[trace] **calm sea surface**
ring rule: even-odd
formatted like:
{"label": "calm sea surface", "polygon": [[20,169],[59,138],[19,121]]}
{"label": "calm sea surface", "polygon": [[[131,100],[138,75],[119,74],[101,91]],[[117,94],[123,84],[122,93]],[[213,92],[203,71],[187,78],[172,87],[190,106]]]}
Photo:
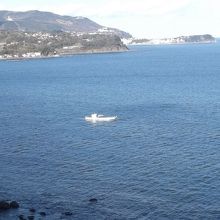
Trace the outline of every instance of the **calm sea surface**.
{"label": "calm sea surface", "polygon": [[[34,207],[39,211],[45,211],[48,215],[42,219],[118,220],[127,219],[220,219],[220,44],[202,45],[154,46],[131,47],[131,52],[110,54],[82,55],[62,58],[16,61],[0,61],[0,199],[10,199],[19,201],[22,207],[18,210],[0,213],[0,219],[13,220],[20,214],[28,215],[28,208]],[[107,115],[118,115],[118,120],[114,122],[92,124],[84,121],[84,116],[94,112]],[[98,198],[98,203],[89,203],[90,198]],[[61,213],[71,211],[73,215],[68,217]],[[39,219],[38,212],[35,218]]]}

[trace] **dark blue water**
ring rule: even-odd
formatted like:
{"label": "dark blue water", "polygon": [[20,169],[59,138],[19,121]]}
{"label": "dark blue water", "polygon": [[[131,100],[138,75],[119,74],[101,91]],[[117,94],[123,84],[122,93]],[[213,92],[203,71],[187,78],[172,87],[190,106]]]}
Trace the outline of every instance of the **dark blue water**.
{"label": "dark blue water", "polygon": [[[113,54],[82,55],[63,58],[21,61],[8,61],[0,62],[0,198],[18,200],[22,206],[19,210],[0,213],[0,219],[15,219],[18,214],[28,214],[29,207],[34,207],[39,211],[44,211],[48,214],[44,219],[90,219],[94,220],[111,219],[220,219],[220,44],[205,45],[160,46],[132,47],[130,52]],[[109,115],[117,115],[119,119],[115,122],[91,124],[84,121],[84,116],[94,112]],[[66,211],[70,211],[74,214],[68,218],[62,215]],[[89,198],[97,198],[98,202],[94,204],[89,203]]]}

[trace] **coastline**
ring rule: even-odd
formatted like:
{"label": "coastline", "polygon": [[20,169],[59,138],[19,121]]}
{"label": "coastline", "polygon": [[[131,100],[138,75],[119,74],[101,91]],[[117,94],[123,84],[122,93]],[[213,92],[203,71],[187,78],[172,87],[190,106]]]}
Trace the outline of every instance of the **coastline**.
{"label": "coastline", "polygon": [[218,42],[216,41],[212,42],[188,42],[184,43],[186,42],[182,43],[146,43],[148,42],[144,43],[136,43],[128,44],[128,46],[156,46],[171,45],[186,45],[201,44],[215,44]]}
{"label": "coastline", "polygon": [[55,58],[68,57],[78,55],[85,55],[102,54],[115,53],[119,53],[128,52],[129,51],[128,47],[127,49],[118,49],[100,50],[95,49],[91,50],[83,51],[80,52],[64,53],[54,55],[42,56],[44,55],[33,57],[18,57],[4,58],[0,58],[0,61],[19,61],[26,60],[43,59],[48,59]]}
{"label": "coastline", "polygon": [[217,43],[217,39],[216,41],[212,41],[196,42],[168,43],[137,43],[127,44],[126,47],[122,48],[118,48],[100,49],[96,49],[86,50],[67,52],[63,52],[53,55],[49,55],[45,56],[43,55],[31,57],[19,57],[1,58],[0,56],[0,61],[19,61],[26,60],[41,59],[45,59],[58,58],[72,56],[78,55],[97,54],[119,53],[121,53],[130,51],[129,47],[136,46],[157,46],[176,45],[174,46],[181,45],[190,45],[209,44],[215,44]]}

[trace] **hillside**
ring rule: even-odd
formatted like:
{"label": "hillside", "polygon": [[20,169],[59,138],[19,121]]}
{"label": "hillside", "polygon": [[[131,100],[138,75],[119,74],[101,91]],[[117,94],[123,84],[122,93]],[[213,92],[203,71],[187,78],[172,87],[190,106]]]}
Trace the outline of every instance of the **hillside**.
{"label": "hillside", "polygon": [[125,51],[129,49],[122,43],[120,38],[116,35],[102,33],[104,34],[78,34],[66,32],[32,32],[10,31],[0,31],[0,59],[6,59],[29,58],[33,58],[49,56],[56,56],[72,54],[87,53],[114,52],[121,51]]}
{"label": "hillside", "polygon": [[35,10],[33,11],[22,12],[6,11],[0,11],[0,30],[13,31],[39,32],[64,31],[62,32],[89,33],[94,32],[109,33],[117,35],[121,38],[128,38],[132,37],[130,34],[120,30],[103,26],[98,24],[95,22],[85,17],[79,17],[63,16],[49,12],[44,12]]}
{"label": "hillside", "polygon": [[29,58],[51,56],[56,56],[72,54],[104,52],[115,52],[128,50],[128,48],[122,43],[121,38],[128,38],[132,37],[129,33],[116,29],[102,26],[87,18],[83,17],[79,17],[63,16],[49,12],[44,12],[35,10],[35,11],[20,12],[6,11],[0,11],[0,59],[6,59]]}

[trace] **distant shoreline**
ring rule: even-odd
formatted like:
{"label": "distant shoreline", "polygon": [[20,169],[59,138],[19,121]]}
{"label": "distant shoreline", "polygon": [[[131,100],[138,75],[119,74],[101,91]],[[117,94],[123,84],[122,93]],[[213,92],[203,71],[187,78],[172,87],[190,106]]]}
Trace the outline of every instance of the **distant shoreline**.
{"label": "distant shoreline", "polygon": [[127,41],[127,44],[132,45],[176,45],[195,44],[206,44],[215,43],[218,41],[212,35],[208,34],[203,34],[205,35],[198,35],[182,36],[171,38],[152,39],[144,39],[146,38],[140,39],[132,39]]}
{"label": "distant shoreline", "polygon": [[159,44],[153,43],[155,44],[151,43],[136,43],[128,44],[128,46],[158,46],[173,45],[188,45],[203,44],[215,44],[218,42],[216,41],[214,42],[195,42],[179,43],[157,43]]}
{"label": "distant shoreline", "polygon": [[69,57],[77,55],[86,55],[101,54],[116,53],[120,53],[127,52],[130,50],[129,47],[136,46],[157,46],[176,45],[190,45],[209,44],[214,44],[218,43],[218,41],[217,39],[214,43],[213,41],[207,42],[193,42],[175,43],[162,43],[158,44],[142,43],[138,43],[128,44],[128,49],[124,49],[100,50],[93,50],[71,53],[66,53],[54,55],[42,56],[44,55],[33,57],[18,57],[4,58],[0,58],[0,61],[20,61],[24,60],[43,59],[47,59],[56,58]]}
{"label": "distant shoreline", "polygon": [[4,58],[0,58],[0,61],[17,61],[28,60],[43,59],[60,58],[65,57],[69,57],[79,55],[85,55],[102,54],[115,53],[119,53],[128,52],[129,50],[130,49],[124,50],[126,49],[121,49],[119,50],[111,50],[95,51],[88,51],[72,53],[63,54],[55,55],[42,56],[32,57],[20,57]]}

